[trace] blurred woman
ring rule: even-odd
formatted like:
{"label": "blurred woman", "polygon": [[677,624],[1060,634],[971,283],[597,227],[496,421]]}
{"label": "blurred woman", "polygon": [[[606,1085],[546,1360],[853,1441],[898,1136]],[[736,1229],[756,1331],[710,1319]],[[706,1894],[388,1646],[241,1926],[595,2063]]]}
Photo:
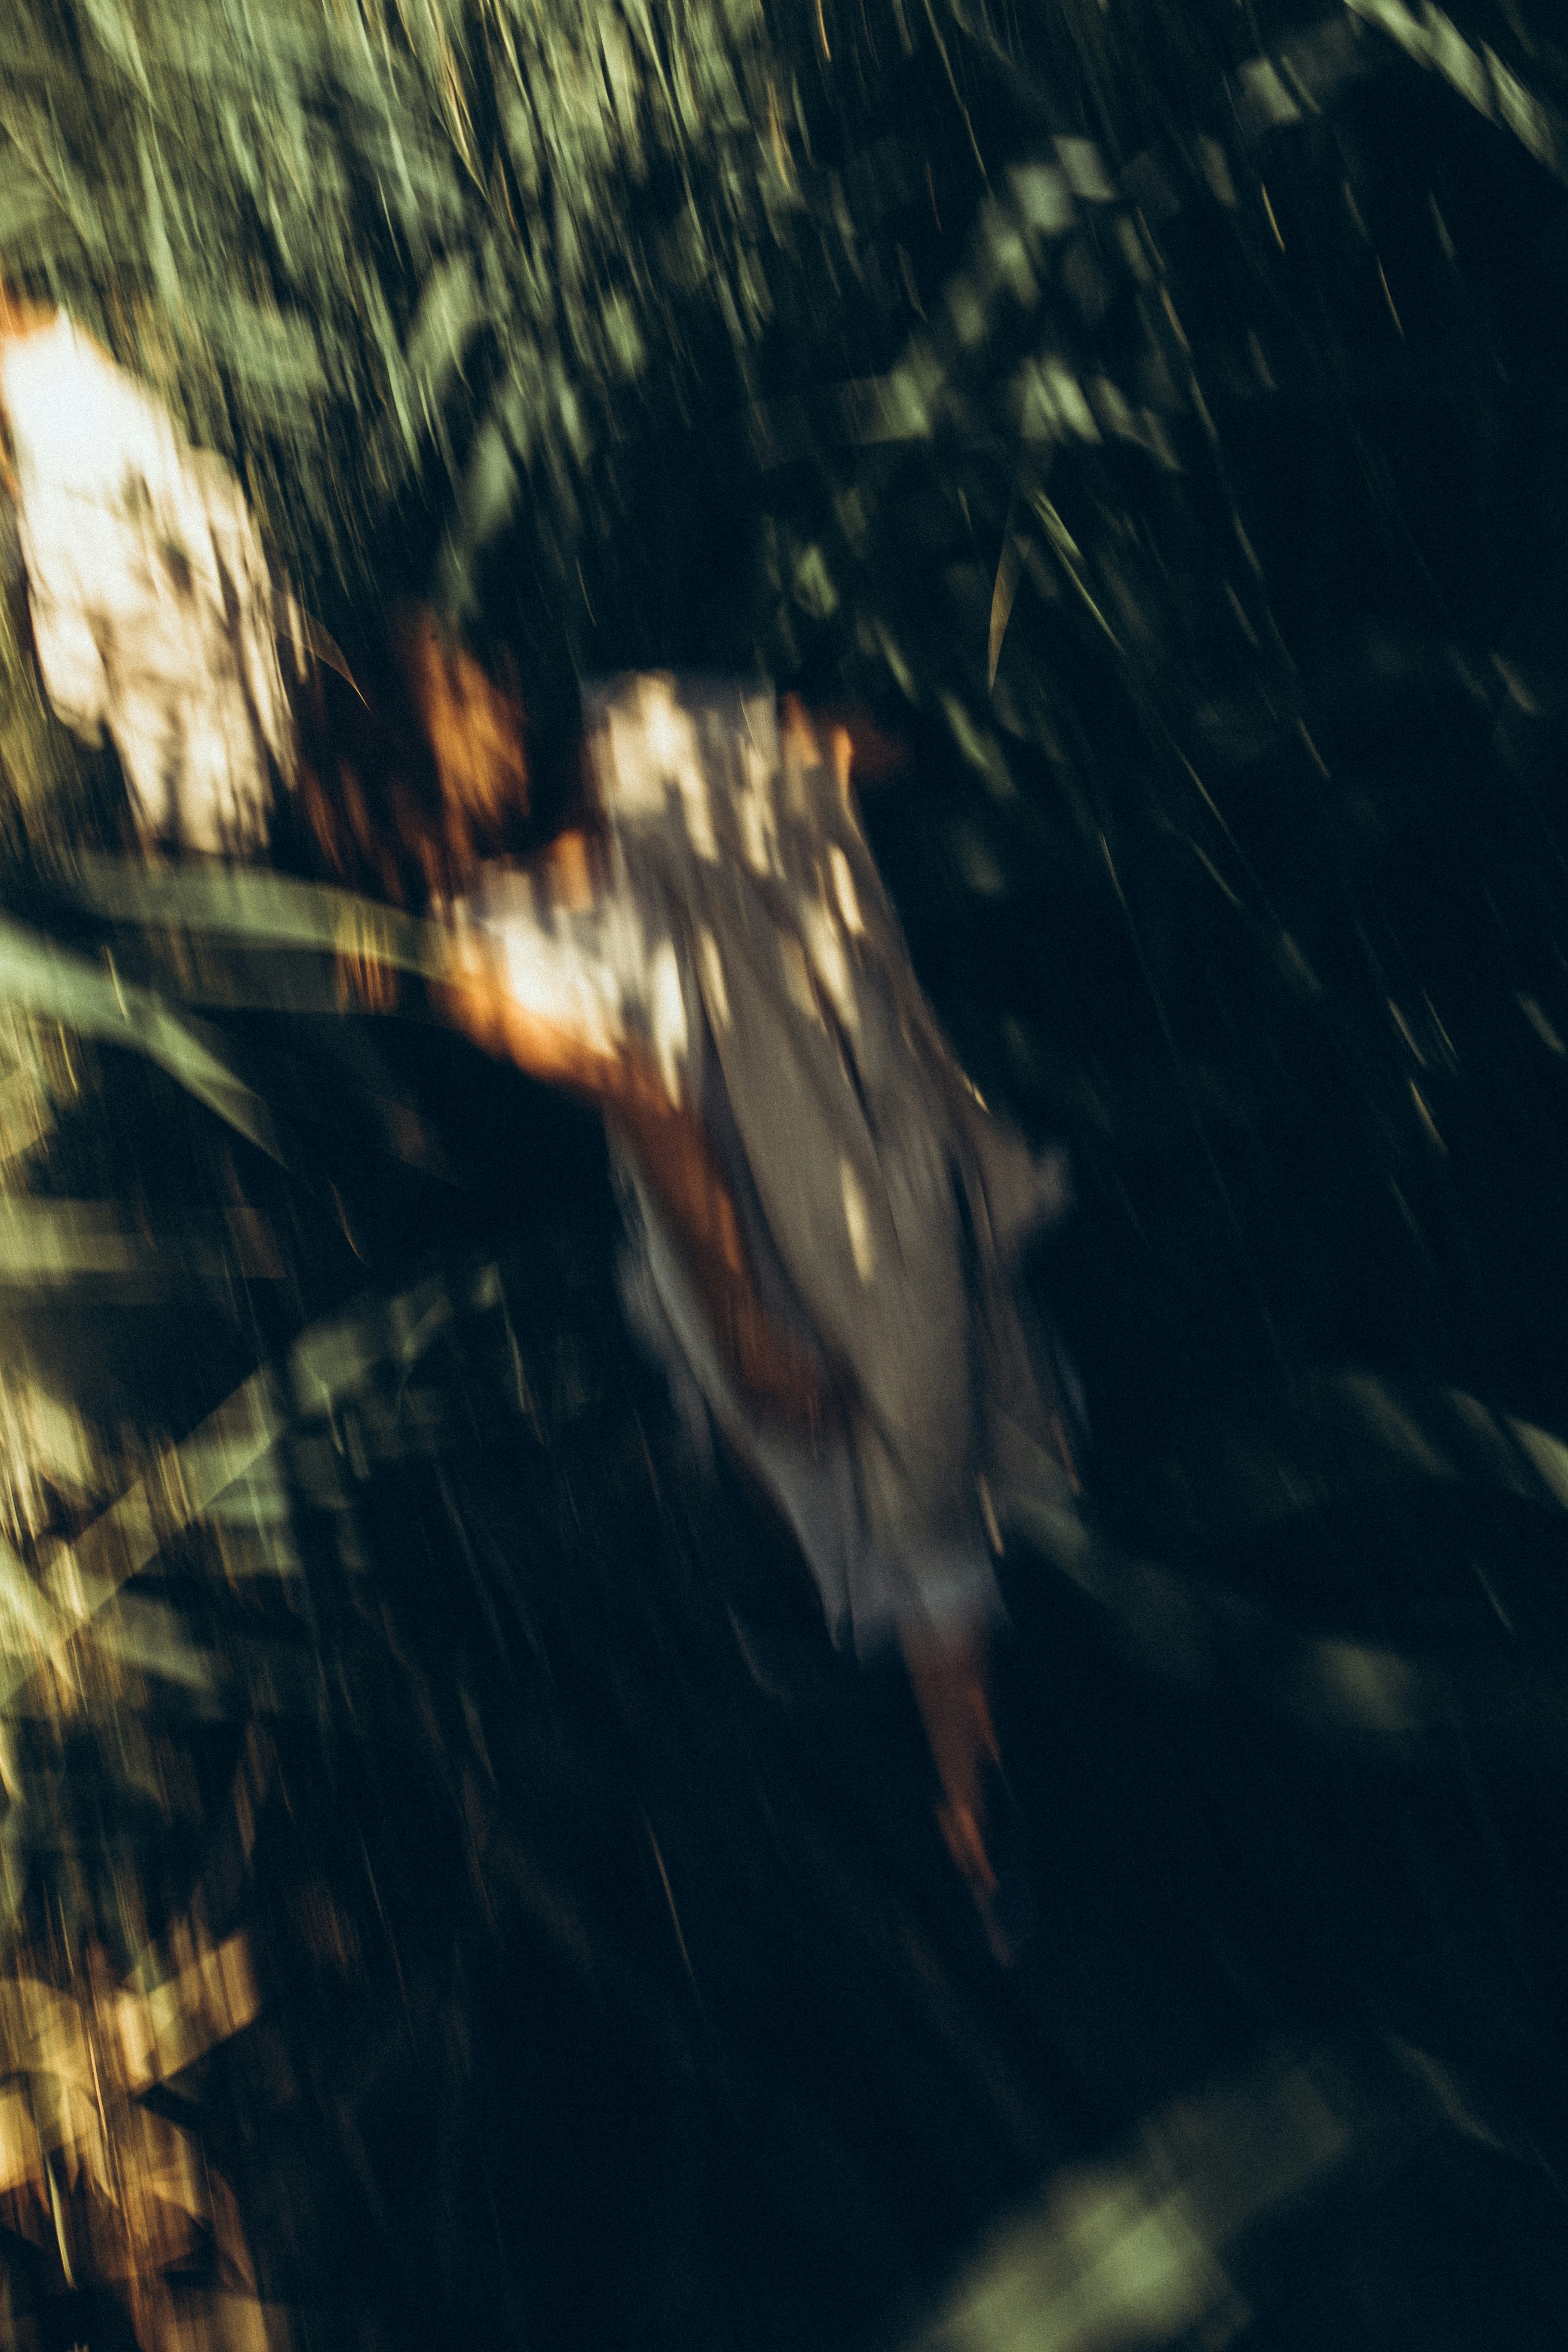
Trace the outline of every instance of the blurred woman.
{"label": "blurred woman", "polygon": [[791,1528],[812,1571],[834,1639],[863,1658],[895,1645],[907,1664],[942,1788],[940,1822],[999,1951],[1011,1941],[986,1832],[1000,1783],[986,1671],[1004,1523],[1024,1503],[1038,1525],[1074,1515],[1065,1395],[1026,1345],[1009,1278],[1026,1239],[1066,1204],[1064,1169],[989,1115],[941,1039],[855,814],[849,740],[760,688],[633,677],[588,695],[576,780],[577,814],[531,862],[516,860],[531,791],[521,700],[426,614],[403,614],[348,682],[310,657],[313,633],[266,562],[237,480],[221,460],[189,449],[159,405],[66,320],[0,306],[0,388],[37,667],[55,711],[89,741],[110,734],[124,769],[135,835],[147,851],[259,857],[293,822],[337,882],[447,922],[452,953],[437,1009],[480,1045],[603,1111],[626,1216],[624,1291],[633,1325],[662,1364],[699,1446],[723,1448]]}
{"label": "blurred woman", "polygon": [[[896,1644],[907,1664],[942,1786],[941,1825],[1000,1951],[1016,1932],[1020,1885],[999,1888],[986,1829],[1003,1784],[986,1673],[1004,1522],[1026,1505],[1032,1527],[1075,1521],[1067,1394],[1026,1338],[1009,1280],[1026,1240],[1067,1206],[1065,1169],[991,1116],[949,1053],[921,991],[854,809],[850,740],[765,688],[659,677],[628,677],[587,694],[579,824],[527,866],[480,866],[453,913],[455,949],[445,1013],[479,1044],[604,1110],[627,1223],[622,1286],[632,1324],[663,1365],[700,1448],[721,1446],[786,1521],[810,1567],[835,1640],[864,1658]],[[405,638],[407,675],[444,782],[441,805],[492,806],[473,773],[477,709],[492,724],[479,673],[426,617]]]}

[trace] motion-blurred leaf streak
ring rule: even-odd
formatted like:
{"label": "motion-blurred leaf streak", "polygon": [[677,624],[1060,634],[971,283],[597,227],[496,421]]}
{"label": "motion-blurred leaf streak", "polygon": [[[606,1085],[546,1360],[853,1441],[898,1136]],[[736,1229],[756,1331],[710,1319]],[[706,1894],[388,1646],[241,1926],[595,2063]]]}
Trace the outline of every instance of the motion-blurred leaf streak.
{"label": "motion-blurred leaf streak", "polygon": [[449,957],[450,939],[441,928],[341,889],[271,874],[227,866],[152,869],[137,862],[83,854],[78,864],[78,888],[85,902],[113,919],[148,924],[175,924],[255,942],[335,953],[345,949],[427,977],[439,977]]}
{"label": "motion-blurred leaf streak", "polygon": [[1568,1445],[1561,1437],[1534,1424],[1493,1412],[1473,1396],[1453,1388],[1441,1391],[1440,1406],[1454,1418],[1446,1439],[1420,1423],[1415,1403],[1399,1397],[1389,1383],[1370,1373],[1341,1373],[1330,1386],[1350,1402],[1394,1459],[1434,1480],[1456,1480],[1463,1475],[1454,1457],[1472,1459],[1471,1476],[1479,1472],[1502,1491],[1537,1503],[1546,1500],[1568,1510]]}
{"label": "motion-blurred leaf streak", "polygon": [[1241,911],[1245,911],[1243,901],[1225,879],[1202,846],[1189,836],[1184,836],[1194,854],[1216,887],[1231,906]]}
{"label": "motion-blurred leaf streak", "polygon": [[1431,1110],[1415,1079],[1411,1078],[1408,1082],[1410,1094],[1424,1129],[1433,1146],[1446,1157],[1447,1153],[1447,1147],[1436,1125]]}
{"label": "motion-blurred leaf streak", "polygon": [[1373,1375],[1352,1372],[1342,1375],[1335,1385],[1389,1454],[1431,1480],[1447,1481],[1456,1475],[1451,1463],[1430,1442],[1410,1412],[1386,1382]]}
{"label": "motion-blurred leaf streak", "polygon": [[[276,1444],[285,1423],[274,1400],[271,1374],[264,1370],[253,1376],[156,1467],[139,1478],[71,1544],[56,1549],[45,1576],[45,1591],[58,1623],[45,1654],[53,1657],[119,1595],[124,1583],[153,1561],[176,1533],[200,1517],[211,1503]],[[0,1664],[0,1709],[15,1698],[44,1660],[37,1654]]]}
{"label": "motion-blurred leaf streak", "polygon": [[1271,2058],[1241,2083],[1151,2117],[1142,2129],[1142,2149],[1116,2165],[1073,2169],[1054,2179],[1037,2212],[1009,2228],[911,2347],[911,2352],[1097,2352],[1173,2341],[1201,2326],[1246,2317],[1224,2263],[1226,2246],[1269,2210],[1331,2177],[1359,2143],[1388,2130],[1389,2119],[1351,2077],[1321,2062],[1284,2066]]}
{"label": "motion-blurred leaf streak", "polygon": [[[184,1959],[174,1976],[149,1986],[138,1980],[147,1958],[116,1992],[89,1986],[80,1997],[25,1974],[0,1982],[0,2066],[12,2079],[0,2096],[0,2191],[39,2204],[56,2230],[68,2281],[72,2277],[70,2231],[54,2173],[61,2166],[68,2185],[89,2182],[102,2221],[94,2214],[94,2257],[119,2286],[143,2344],[283,2348],[290,2339],[285,2315],[260,2301],[258,2277],[232,2191],[187,2129],[140,2104],[140,2095],[180,2072],[255,2021],[261,2008],[247,1938],[238,1933],[215,1947],[197,1926],[179,1920],[171,1936]],[[165,2274],[197,2253],[204,2238],[217,2263],[217,2292],[195,2294]]]}
{"label": "motion-blurred leaf streak", "polygon": [[238,1932],[216,1948],[201,1948],[177,1975],[144,1993],[127,1989],[115,2002],[115,2028],[122,2054],[126,2084],[138,2091],[178,2074],[216,2043],[240,2031],[259,2014],[261,2004],[247,1937]]}
{"label": "motion-blurred leaf streak", "polygon": [[1442,75],[1479,113],[1510,131],[1539,162],[1560,177],[1568,178],[1568,130],[1555,111],[1528,90],[1489,47],[1479,57],[1444,14],[1427,3],[1420,22],[1400,0],[1344,0],[1350,12],[1394,40],[1415,63]]}
{"label": "motion-blurred leaf streak", "polygon": [[1551,1433],[1531,1424],[1511,1421],[1507,1424],[1510,1433],[1559,1505],[1568,1510],[1568,1444]]}
{"label": "motion-blurred leaf streak", "polygon": [[207,1234],[149,1235],[129,1223],[120,1207],[110,1202],[26,1199],[0,1195],[0,1286],[72,1281],[81,1276],[153,1276],[183,1264],[204,1276],[217,1276],[229,1265],[248,1279],[282,1277],[284,1268],[267,1234],[251,1214],[232,1217],[226,1244]]}
{"label": "motion-blurred leaf streak", "polygon": [[1302,110],[1285,87],[1272,61],[1265,57],[1242,64],[1236,79],[1254,121],[1261,127],[1271,129],[1300,121]]}
{"label": "motion-blurred leaf streak", "polygon": [[1112,203],[1117,192],[1108,174],[1100,151],[1093,141],[1080,137],[1058,137],[1053,144],[1064,174],[1074,194],[1086,202]]}
{"label": "motion-blurred leaf streak", "polygon": [[1541,1041],[1554,1055],[1563,1058],[1568,1052],[1559,1033],[1536,999],[1521,993],[1517,999],[1521,1010]]}
{"label": "motion-blurred leaf streak", "polygon": [[269,1109],[236,1075],[211,1045],[150,992],[122,983],[111,969],[107,971],[9,919],[0,919],[0,997],[89,1036],[141,1051],[269,1156],[283,1161],[287,1156]]}
{"label": "motion-blurred leaf streak", "polygon": [[[1493,1737],[1538,1748],[1559,1759],[1568,1752],[1568,1676],[1552,1664],[1453,1654],[1411,1656],[1386,1646],[1299,1632],[1266,1607],[1236,1591],[1118,1550],[1089,1534],[1081,1525],[1033,1505],[1009,1504],[1020,1533],[1104,1612],[1132,1663],[1169,1683],[1195,1693],[1224,1679],[1321,1737],[1448,1735],[1457,1721]],[[1529,1424],[1499,1421],[1474,1399],[1445,1391],[1444,1402],[1480,1447],[1489,1474],[1504,1490],[1568,1509],[1568,1444]],[[1369,1423],[1392,1460],[1436,1484],[1456,1484],[1460,1474],[1387,1386],[1370,1375],[1352,1374],[1331,1384]],[[1010,1426],[1003,1434],[1005,1446],[1027,1443]]]}
{"label": "motion-blurred leaf streak", "polygon": [[977,729],[959,698],[949,693],[942,693],[940,704],[956,745],[964,760],[978,772],[994,798],[1012,799],[1016,790],[1004,754],[993,733]]}
{"label": "motion-blurred leaf streak", "polygon": [[992,600],[988,635],[988,688],[994,688],[1002,647],[1025,563],[1026,543],[1014,528],[1011,509],[998,562]]}
{"label": "motion-blurred leaf streak", "polygon": [[[42,1593],[20,1571],[0,1580],[0,1626],[8,1607],[22,1640],[8,1657],[0,1656],[0,1711],[13,1700],[45,1660],[58,1655],[185,1527],[201,1521],[268,1456],[288,1425],[274,1372],[265,1365],[132,1485],[71,1544],[58,1546],[50,1558]],[[291,1356],[292,1385],[301,1410],[330,1415],[342,1399],[366,1382],[381,1362],[391,1361],[406,1373],[450,1320],[453,1304],[443,1283],[433,1280],[376,1309],[364,1308],[313,1328],[296,1341]],[[139,1597],[116,1628],[121,1643],[146,1664],[187,1680],[204,1671],[178,1634],[177,1622]]]}

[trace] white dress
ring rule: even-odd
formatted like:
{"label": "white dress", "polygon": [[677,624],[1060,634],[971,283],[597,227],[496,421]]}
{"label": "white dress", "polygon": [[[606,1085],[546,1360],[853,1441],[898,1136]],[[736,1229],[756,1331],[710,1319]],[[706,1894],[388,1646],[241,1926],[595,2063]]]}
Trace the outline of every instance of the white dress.
{"label": "white dress", "polygon": [[608,834],[593,908],[574,915],[553,902],[542,876],[494,874],[469,909],[501,948],[512,992],[531,1010],[605,1044],[636,1040],[658,1067],[671,1099],[698,1114],[733,1198],[764,1306],[788,1336],[849,1377],[850,1412],[815,1438],[781,1428],[733,1380],[655,1194],[611,1127],[629,1234],[622,1283],[631,1323],[659,1359],[700,1443],[720,1434],[770,1495],[802,1545],[836,1640],[868,1655],[912,1619],[946,1626],[999,1614],[994,1560],[1010,1521],[1075,1549],[1082,1533],[1058,1440],[1077,1418],[1076,1387],[1063,1360],[1027,1345],[1010,1279],[1026,1240],[1067,1207],[1066,1165],[990,1116],[951,1057],[918,987],[896,916],[831,767],[780,738],[772,690],[647,676],[596,688],[587,698],[588,743]]}

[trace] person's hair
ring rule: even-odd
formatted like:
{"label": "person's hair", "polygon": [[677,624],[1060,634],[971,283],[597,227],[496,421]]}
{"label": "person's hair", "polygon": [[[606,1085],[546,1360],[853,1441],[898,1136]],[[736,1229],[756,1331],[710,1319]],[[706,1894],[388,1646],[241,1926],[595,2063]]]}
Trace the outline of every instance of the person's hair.
{"label": "person's hair", "polygon": [[487,669],[424,608],[404,607],[343,649],[344,676],[330,661],[317,660],[297,700],[299,736],[298,809],[309,849],[334,882],[416,912],[464,893],[480,860],[515,853],[531,832],[527,721],[516,681],[504,659]]}

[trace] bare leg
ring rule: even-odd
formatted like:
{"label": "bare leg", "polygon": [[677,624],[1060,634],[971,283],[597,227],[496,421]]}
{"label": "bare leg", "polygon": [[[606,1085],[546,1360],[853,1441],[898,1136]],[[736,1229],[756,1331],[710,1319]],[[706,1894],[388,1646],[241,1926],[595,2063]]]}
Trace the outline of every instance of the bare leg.
{"label": "bare leg", "polygon": [[954,1862],[967,1879],[984,1894],[995,1893],[997,1882],[986,1850],[982,1775],[985,1760],[997,1761],[999,1754],[988,1696],[988,1650],[985,1633],[970,1626],[943,1633],[929,1625],[905,1627],[900,1636],[902,1651],[945,1798],[937,1816]]}

